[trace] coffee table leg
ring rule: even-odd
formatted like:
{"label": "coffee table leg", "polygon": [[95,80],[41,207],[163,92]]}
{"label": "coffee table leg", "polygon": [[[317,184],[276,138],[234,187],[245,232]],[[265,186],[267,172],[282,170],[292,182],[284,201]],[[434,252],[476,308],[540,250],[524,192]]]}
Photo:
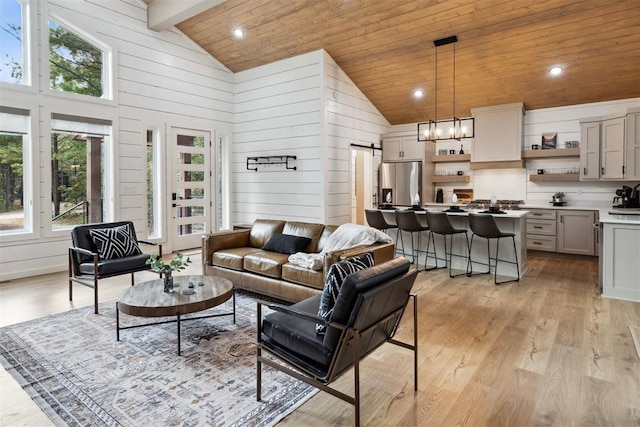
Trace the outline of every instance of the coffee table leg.
{"label": "coffee table leg", "polygon": [[116,338],[118,342],[120,340],[119,327],[119,315],[118,302],[116,302]]}
{"label": "coffee table leg", "polygon": [[235,289],[233,289],[232,299],[233,309],[233,324],[236,324],[236,298]]}
{"label": "coffee table leg", "polygon": [[181,340],[180,321],[180,314],[177,314],[177,329],[178,353],[179,357],[181,354]]}

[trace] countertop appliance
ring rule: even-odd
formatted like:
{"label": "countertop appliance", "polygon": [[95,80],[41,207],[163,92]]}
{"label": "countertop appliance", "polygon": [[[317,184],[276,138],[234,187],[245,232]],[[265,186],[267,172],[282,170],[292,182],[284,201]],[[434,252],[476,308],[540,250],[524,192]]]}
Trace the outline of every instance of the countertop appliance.
{"label": "countertop appliance", "polygon": [[621,189],[616,189],[616,197],[613,198],[613,208],[619,209],[634,208],[640,208],[640,196],[639,191],[640,183],[633,188],[623,185]]}
{"label": "countertop appliance", "polygon": [[387,206],[391,205],[396,206],[413,206],[417,193],[422,201],[422,162],[387,162],[380,165],[379,173],[380,177],[379,183],[380,193],[380,204]]}

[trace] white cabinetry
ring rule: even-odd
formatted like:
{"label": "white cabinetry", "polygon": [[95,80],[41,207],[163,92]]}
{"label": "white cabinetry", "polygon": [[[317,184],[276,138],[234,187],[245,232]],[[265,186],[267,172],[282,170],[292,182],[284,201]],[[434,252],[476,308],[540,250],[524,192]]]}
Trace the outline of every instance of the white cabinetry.
{"label": "white cabinetry", "polygon": [[524,107],[522,102],[502,105],[470,109],[475,121],[474,141],[471,145],[471,162],[488,162],[521,160],[521,156],[523,136],[523,127]]}
{"label": "white cabinetry", "polygon": [[600,179],[600,139],[601,133],[600,129],[601,123],[598,121],[594,122],[589,122],[581,123],[580,160],[581,169],[580,174],[580,180],[596,180]]}
{"label": "white cabinetry", "polygon": [[640,251],[640,224],[604,223],[602,228],[603,232],[603,296],[620,299],[640,302],[640,265],[637,258]]}
{"label": "white cabinetry", "polygon": [[624,153],[625,131],[625,117],[611,119],[602,121],[601,160],[601,170],[602,174],[601,178],[604,180],[615,180],[624,179]]}
{"label": "white cabinetry", "polygon": [[580,123],[581,134],[580,153],[580,180],[587,181],[591,180],[612,181],[628,180],[633,181],[640,180],[640,112],[634,109],[623,115],[582,119]]}
{"label": "white cabinetry", "polygon": [[634,180],[640,180],[640,112],[628,113],[627,118],[626,161],[626,173],[627,179]]}
{"label": "white cabinetry", "polygon": [[556,211],[548,209],[530,209],[526,224],[526,235],[527,249],[552,252],[556,252]]}
{"label": "white cabinetry", "polygon": [[417,137],[392,137],[383,139],[383,154],[382,152],[383,161],[387,162],[392,161],[422,161],[424,154],[424,147],[423,142],[417,141]]}
{"label": "white cabinetry", "polygon": [[596,232],[594,225],[596,222],[596,212],[592,211],[572,210],[558,210],[558,217],[556,244],[557,252],[567,253],[596,256]]}

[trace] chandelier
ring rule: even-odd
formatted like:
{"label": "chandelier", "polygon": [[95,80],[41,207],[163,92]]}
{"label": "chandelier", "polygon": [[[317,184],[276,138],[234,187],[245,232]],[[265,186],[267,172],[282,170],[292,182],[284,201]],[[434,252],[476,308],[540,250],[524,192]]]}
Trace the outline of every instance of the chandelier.
{"label": "chandelier", "polygon": [[[418,123],[418,133],[417,137],[418,141],[425,141],[452,140],[450,139],[460,140],[466,138],[473,138],[474,124],[474,120],[472,117],[466,118],[456,118],[455,103],[456,98],[455,49],[458,40],[456,35],[433,41],[435,48],[435,75],[434,79],[435,83],[434,98],[434,119],[422,123]],[[441,120],[437,120],[437,94],[438,72],[438,47],[449,44],[453,44],[453,119]]]}

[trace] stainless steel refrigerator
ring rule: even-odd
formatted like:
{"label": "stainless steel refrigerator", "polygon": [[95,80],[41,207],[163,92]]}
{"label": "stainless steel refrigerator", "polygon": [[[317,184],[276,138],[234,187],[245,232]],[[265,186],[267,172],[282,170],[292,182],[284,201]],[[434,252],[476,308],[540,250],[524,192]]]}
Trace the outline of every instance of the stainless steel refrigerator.
{"label": "stainless steel refrigerator", "polygon": [[[422,197],[422,162],[396,162],[392,163],[382,163],[380,166],[380,179],[379,183],[380,193],[379,205],[410,206],[414,205],[416,194]],[[422,204],[422,199],[419,203]]]}

